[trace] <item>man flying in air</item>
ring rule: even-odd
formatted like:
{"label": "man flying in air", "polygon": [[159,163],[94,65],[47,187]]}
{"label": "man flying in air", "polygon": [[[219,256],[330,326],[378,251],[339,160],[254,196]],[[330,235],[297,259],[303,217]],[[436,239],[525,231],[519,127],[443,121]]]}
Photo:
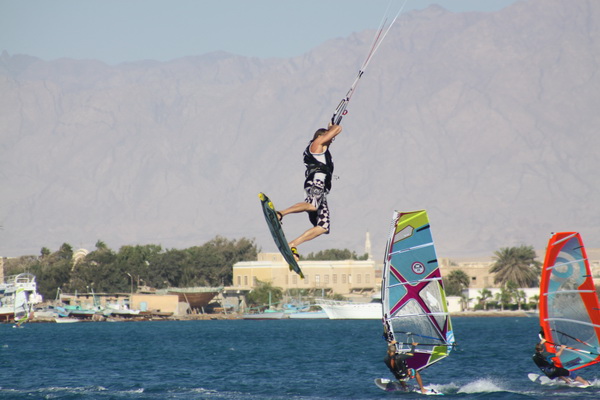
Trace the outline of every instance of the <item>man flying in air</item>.
{"label": "man flying in air", "polygon": [[330,214],[326,197],[331,188],[331,183],[334,166],[329,148],[337,135],[342,131],[342,126],[329,123],[328,129],[322,128],[316,131],[312,139],[303,154],[306,168],[304,186],[306,197],[304,201],[277,212],[280,222],[285,215],[294,213],[307,212],[313,226],[297,238],[289,242],[290,248],[296,259],[300,259],[297,247],[302,243],[313,239],[323,234],[328,234],[330,230]]}

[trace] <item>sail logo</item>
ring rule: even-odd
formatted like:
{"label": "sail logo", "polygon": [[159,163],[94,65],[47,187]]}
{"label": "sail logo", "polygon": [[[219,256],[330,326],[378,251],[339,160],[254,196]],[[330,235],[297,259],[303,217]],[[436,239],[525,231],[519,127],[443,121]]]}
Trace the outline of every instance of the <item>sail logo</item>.
{"label": "sail logo", "polygon": [[412,270],[414,273],[419,275],[424,273],[425,271],[425,266],[420,262],[414,262],[412,265]]}

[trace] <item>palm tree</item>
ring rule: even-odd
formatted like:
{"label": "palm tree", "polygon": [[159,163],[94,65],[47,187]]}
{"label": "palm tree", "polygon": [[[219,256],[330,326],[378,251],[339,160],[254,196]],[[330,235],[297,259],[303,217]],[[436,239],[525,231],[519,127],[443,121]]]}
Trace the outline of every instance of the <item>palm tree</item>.
{"label": "palm tree", "polygon": [[537,309],[539,301],[539,295],[534,295],[529,298],[530,302],[530,305],[533,305],[535,309]]}
{"label": "palm tree", "polygon": [[453,295],[460,296],[463,290],[469,287],[470,282],[470,278],[464,271],[460,270],[453,270],[444,281],[445,285],[446,293],[449,295]]}
{"label": "palm tree", "polygon": [[500,283],[503,287],[510,281],[514,282],[519,287],[534,287],[538,285],[541,263],[535,260],[536,255],[532,246],[522,245],[518,247],[502,248],[494,253],[495,262],[490,269],[490,272],[495,274],[494,283]]}
{"label": "palm tree", "polygon": [[510,303],[512,299],[512,294],[510,290],[505,287],[502,287],[495,297],[501,307],[501,311],[504,311],[504,307],[510,304]]}
{"label": "palm tree", "polygon": [[524,291],[519,289],[518,285],[512,281],[508,281],[505,286],[506,291],[510,294],[510,299],[516,301],[518,306],[518,310],[521,310],[521,303],[525,301],[526,296]]}
{"label": "palm tree", "polygon": [[515,297],[517,301],[518,306],[518,310],[521,310],[521,305],[525,303],[527,298],[525,291],[518,289],[515,292]]}
{"label": "palm tree", "polygon": [[492,294],[490,290],[486,288],[485,288],[478,292],[481,295],[476,298],[479,300],[480,304],[484,304],[483,305],[484,310],[487,310],[487,300],[491,298],[492,298]]}

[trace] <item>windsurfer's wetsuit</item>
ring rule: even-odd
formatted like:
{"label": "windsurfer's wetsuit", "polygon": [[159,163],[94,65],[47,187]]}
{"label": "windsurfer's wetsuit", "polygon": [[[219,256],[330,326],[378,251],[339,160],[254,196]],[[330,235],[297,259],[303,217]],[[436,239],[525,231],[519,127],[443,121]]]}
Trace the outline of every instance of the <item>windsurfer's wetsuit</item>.
{"label": "windsurfer's wetsuit", "polygon": [[328,149],[323,153],[313,153],[310,151],[311,141],[303,153],[305,166],[306,166],[304,187],[306,195],[305,201],[313,206],[318,210],[308,213],[309,218],[313,226],[319,226],[325,229],[327,235],[330,230],[330,213],[328,207],[326,196],[329,192],[331,188],[331,183],[334,166],[331,154]]}
{"label": "windsurfer's wetsuit", "polygon": [[415,346],[413,345],[408,353],[397,353],[393,356],[387,355],[384,359],[385,363],[394,375],[398,381],[402,382],[406,382],[409,378],[409,369],[406,363],[406,360],[414,355]]}
{"label": "windsurfer's wetsuit", "polygon": [[570,379],[575,379],[577,376],[570,371],[564,368],[555,366],[552,358],[555,357],[555,354],[545,351],[540,352],[536,351],[532,358],[534,362],[547,377],[551,379],[554,379],[562,376],[572,378]]}

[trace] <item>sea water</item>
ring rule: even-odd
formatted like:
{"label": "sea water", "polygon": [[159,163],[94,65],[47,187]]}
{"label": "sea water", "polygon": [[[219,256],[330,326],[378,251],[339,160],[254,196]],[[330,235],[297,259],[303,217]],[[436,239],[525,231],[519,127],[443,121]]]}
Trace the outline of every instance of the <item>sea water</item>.
{"label": "sea water", "polygon": [[[373,384],[375,377],[393,378],[383,362],[386,349],[381,323],[376,320],[293,320],[272,321],[222,320],[194,321],[105,322],[67,324],[33,323],[16,330],[9,324],[0,324],[0,399],[213,399],[218,400],[253,399],[363,399],[424,398],[419,393],[386,393]],[[600,396],[600,367],[593,366],[581,372],[594,386],[584,389],[561,386],[542,386],[529,380],[526,373],[538,372],[531,359],[539,330],[538,318],[512,317],[453,318],[458,347],[450,356],[422,372],[424,384],[445,393],[445,399],[592,399]]]}

